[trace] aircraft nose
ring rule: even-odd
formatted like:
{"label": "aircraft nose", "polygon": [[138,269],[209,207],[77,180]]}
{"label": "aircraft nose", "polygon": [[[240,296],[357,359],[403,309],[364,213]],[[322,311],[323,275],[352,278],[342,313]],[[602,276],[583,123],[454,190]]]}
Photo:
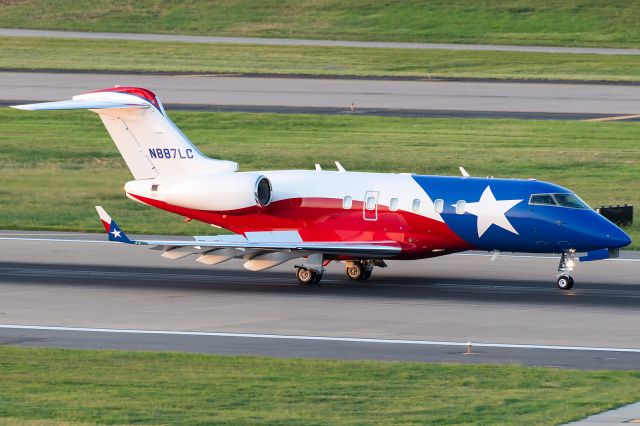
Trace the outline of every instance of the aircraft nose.
{"label": "aircraft nose", "polygon": [[607,230],[606,235],[608,242],[608,248],[620,248],[624,247],[628,245],[632,242],[631,238],[621,229],[617,226],[611,223],[608,223],[609,226]]}

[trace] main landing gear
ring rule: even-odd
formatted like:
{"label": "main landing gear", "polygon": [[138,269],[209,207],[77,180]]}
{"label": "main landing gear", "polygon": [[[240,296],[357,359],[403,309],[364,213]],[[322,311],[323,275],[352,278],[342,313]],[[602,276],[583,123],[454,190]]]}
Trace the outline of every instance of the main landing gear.
{"label": "main landing gear", "polygon": [[568,290],[572,288],[574,284],[574,280],[572,276],[572,272],[574,268],[575,264],[575,250],[569,250],[562,253],[558,269],[557,280],[557,287],[563,290]]}
{"label": "main landing gear", "polygon": [[299,284],[304,285],[315,285],[319,284],[322,278],[324,270],[325,262],[324,255],[317,253],[307,257],[305,263],[301,265],[296,265],[296,277]]}
{"label": "main landing gear", "polygon": [[349,262],[345,262],[345,270],[347,277],[351,280],[366,280],[370,278],[374,265],[372,261],[351,261]]}
{"label": "main landing gear", "polygon": [[[320,283],[327,261],[321,258],[313,258],[311,255],[303,265],[296,265],[296,277],[299,284],[304,285],[315,285]],[[375,266],[382,267],[387,267],[386,263],[381,260],[358,260],[356,261],[344,261],[345,265],[345,270],[347,277],[351,280],[365,280],[369,279]]]}
{"label": "main landing gear", "polygon": [[358,261],[345,261],[345,270],[347,277],[351,280],[368,280],[370,277],[375,266],[382,267],[387,267],[386,263],[382,260],[362,260]]}
{"label": "main landing gear", "polygon": [[299,284],[304,285],[312,285],[319,284],[321,280],[323,275],[323,271],[319,271],[311,269],[306,268],[302,266],[298,266],[296,269],[296,277]]}

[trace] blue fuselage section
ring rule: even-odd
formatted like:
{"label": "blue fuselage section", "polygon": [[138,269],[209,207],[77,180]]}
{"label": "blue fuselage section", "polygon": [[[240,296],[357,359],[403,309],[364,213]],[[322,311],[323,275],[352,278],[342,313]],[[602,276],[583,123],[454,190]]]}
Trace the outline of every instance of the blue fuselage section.
{"label": "blue fuselage section", "polygon": [[461,238],[477,249],[525,252],[556,253],[571,249],[578,251],[588,251],[627,246],[631,241],[629,236],[614,224],[590,208],[576,208],[559,205],[548,205],[531,203],[533,194],[573,194],[570,190],[547,182],[532,180],[459,177],[417,176],[413,177],[432,200],[443,200],[441,216],[445,223]]}

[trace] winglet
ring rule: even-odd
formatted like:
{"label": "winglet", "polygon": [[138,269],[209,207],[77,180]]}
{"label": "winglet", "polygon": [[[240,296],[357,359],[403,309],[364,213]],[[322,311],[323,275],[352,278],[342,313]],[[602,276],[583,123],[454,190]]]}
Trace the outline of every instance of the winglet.
{"label": "winglet", "polygon": [[101,221],[107,233],[109,241],[121,242],[123,243],[134,244],[134,241],[130,240],[117,224],[104,209],[100,206],[95,206]]}

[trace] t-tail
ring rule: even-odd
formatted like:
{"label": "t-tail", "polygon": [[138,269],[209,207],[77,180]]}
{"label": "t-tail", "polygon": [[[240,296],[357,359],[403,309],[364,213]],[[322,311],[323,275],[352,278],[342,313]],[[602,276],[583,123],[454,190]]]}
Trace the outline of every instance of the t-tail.
{"label": "t-tail", "polygon": [[114,87],[74,96],[71,101],[50,102],[13,106],[13,108],[28,110],[60,110],[87,109],[98,114],[116,145],[130,170],[136,180],[149,179],[170,176],[191,176],[215,173],[232,172],[238,170],[238,163],[208,158],[199,151],[168,117],[158,97],[149,90],[136,87]]}

